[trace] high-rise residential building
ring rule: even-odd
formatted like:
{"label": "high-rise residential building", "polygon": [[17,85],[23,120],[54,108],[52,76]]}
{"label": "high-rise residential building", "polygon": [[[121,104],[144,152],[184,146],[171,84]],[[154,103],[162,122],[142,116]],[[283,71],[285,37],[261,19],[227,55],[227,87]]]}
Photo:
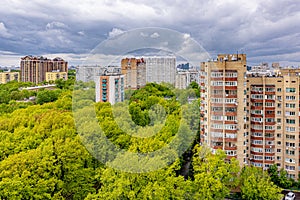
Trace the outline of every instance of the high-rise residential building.
{"label": "high-rise residential building", "polygon": [[21,81],[24,82],[29,82],[38,83],[42,82],[46,80],[46,72],[58,71],[63,72],[68,72],[68,62],[67,62],[62,59],[57,57],[52,60],[45,57],[40,56],[42,57],[24,56],[26,57],[21,58],[21,64],[20,62],[21,70]]}
{"label": "high-rise residential building", "polygon": [[125,77],[125,88],[136,89],[138,89],[146,85],[146,63],[144,59],[143,58],[137,59],[139,58],[125,58],[121,60],[121,69],[122,73]]}
{"label": "high-rise residential building", "polygon": [[96,76],[98,76],[102,74],[104,72],[105,68],[106,67],[96,66],[80,66],[76,67],[76,79],[77,81],[81,81],[85,82],[94,81]]}
{"label": "high-rise residential building", "polygon": [[259,167],[266,169],[271,165],[277,164],[278,168],[282,168],[287,171],[289,177],[294,178],[298,178],[300,166],[299,157],[300,145],[299,137],[300,133],[299,124],[300,114],[299,97],[300,93],[299,89],[300,85],[300,69],[281,69],[273,76],[266,76],[262,73],[255,77],[251,76],[247,76],[247,115],[249,131],[249,158],[250,164]]}
{"label": "high-rise residential building", "polygon": [[119,73],[111,72],[107,72],[107,71],[102,74],[103,75],[97,76],[95,77],[96,89],[96,102],[110,102],[112,105],[118,102],[123,102],[124,100],[124,75],[123,75]]}
{"label": "high-rise residential building", "polygon": [[20,73],[18,72],[0,72],[0,84],[4,84],[11,81],[18,81],[19,83],[20,79]]}
{"label": "high-rise residential building", "polygon": [[246,114],[246,81],[245,77],[246,71],[246,54],[241,54],[227,55],[223,54],[218,56],[217,60],[205,62],[201,63],[201,76],[203,79],[201,83],[202,96],[201,107],[201,141],[209,145],[214,153],[218,148],[224,150],[228,159],[235,157],[239,160],[240,164],[247,163],[247,127],[245,126]]}
{"label": "high-rise residential building", "polygon": [[60,79],[66,80],[68,79],[68,75],[67,72],[62,72],[56,71],[58,72],[52,71],[54,72],[46,72],[46,81],[48,82],[52,81],[52,82],[57,80]]}
{"label": "high-rise residential building", "polygon": [[174,57],[147,57],[149,58],[145,58],[146,64],[146,82],[153,82],[160,83],[164,82],[169,83],[175,85],[176,75],[176,58]]}
{"label": "high-rise residential building", "polygon": [[[223,149],[229,158],[236,157],[239,161],[241,165],[246,164],[267,169],[272,165],[277,165],[279,169],[283,169],[288,173],[288,177],[297,179],[299,175],[300,165],[300,89],[300,68],[282,68],[277,63],[275,69],[268,69],[263,66],[253,70],[245,76],[246,62],[246,55],[242,54],[236,55],[219,55],[216,61],[203,62],[201,65],[201,113],[201,143],[207,143],[214,153],[214,149]],[[272,74],[265,74],[269,70]]]}

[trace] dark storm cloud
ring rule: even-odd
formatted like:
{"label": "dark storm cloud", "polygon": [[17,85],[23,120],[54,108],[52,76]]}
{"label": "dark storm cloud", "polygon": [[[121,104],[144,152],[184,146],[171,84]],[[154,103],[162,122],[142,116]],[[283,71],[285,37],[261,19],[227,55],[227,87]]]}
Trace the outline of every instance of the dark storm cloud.
{"label": "dark storm cloud", "polygon": [[[289,0],[284,1],[274,0],[255,1],[238,0],[196,0],[187,1],[179,0],[168,0],[160,2],[152,0],[127,0],[113,1],[103,0],[75,1],[67,0],[63,1],[35,0],[31,1],[13,0],[3,0],[0,4],[0,52],[11,52],[22,55],[27,54],[54,54],[63,53],[73,55],[68,58],[81,54],[87,54],[102,41],[134,28],[149,27],[157,27],[170,28],[183,33],[188,33],[197,41],[213,56],[219,53],[233,53],[240,52],[247,53],[249,64],[257,64],[263,61],[288,61],[300,63],[300,25],[297,21],[300,17],[300,2]],[[3,53],[0,62],[5,63]]]}

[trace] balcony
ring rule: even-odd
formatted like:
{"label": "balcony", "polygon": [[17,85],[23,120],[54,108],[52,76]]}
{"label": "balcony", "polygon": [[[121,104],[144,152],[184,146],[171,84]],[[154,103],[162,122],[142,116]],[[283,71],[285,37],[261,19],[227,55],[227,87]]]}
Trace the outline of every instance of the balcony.
{"label": "balcony", "polygon": [[237,138],[225,138],[225,142],[237,142]]}
{"label": "balcony", "polygon": [[263,152],[257,152],[251,151],[249,152],[253,155],[263,155]]}
{"label": "balcony", "polygon": [[225,146],[225,150],[237,150],[237,146]]}
{"label": "balcony", "polygon": [[237,155],[227,155],[226,158],[226,160],[229,160],[233,158],[237,158]]}

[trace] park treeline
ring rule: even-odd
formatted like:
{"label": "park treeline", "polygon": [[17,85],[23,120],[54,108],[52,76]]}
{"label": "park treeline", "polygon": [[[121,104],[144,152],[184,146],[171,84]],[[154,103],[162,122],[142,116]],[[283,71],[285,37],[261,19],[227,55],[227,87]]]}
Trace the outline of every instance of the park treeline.
{"label": "park treeline", "polygon": [[[0,85],[0,199],[132,199],[222,199],[232,196],[242,199],[281,199],[281,189],[270,180],[278,178],[273,171],[271,176],[260,168],[250,167],[240,167],[236,159],[227,160],[224,151],[218,151],[213,156],[208,147],[199,144],[199,87],[194,84],[185,90],[176,89],[167,84],[148,84],[142,89],[136,91],[126,90],[126,100],[113,106],[108,103],[94,103],[95,95],[93,83],[79,83],[59,80],[56,89],[35,91],[19,90],[20,87],[32,86],[32,83],[11,83]],[[100,128],[108,140],[118,148],[132,154],[144,154],[157,151],[167,146],[177,146],[167,150],[172,156],[161,156],[146,162],[150,167],[162,163],[169,163],[154,170],[140,171],[135,170],[145,167],[143,163],[138,162],[131,156],[126,157],[127,162],[132,164],[132,168],[121,169],[110,166],[129,166],[125,163],[118,163],[118,157],[107,151],[98,151],[102,144],[97,134]],[[93,124],[89,122],[89,108],[93,108],[98,128]],[[105,163],[101,162],[104,156],[108,157]],[[91,151],[92,147],[96,148],[97,153]],[[75,103],[73,97],[80,97]],[[27,101],[31,97],[36,97],[31,101]],[[236,194],[231,193],[236,190]]]}

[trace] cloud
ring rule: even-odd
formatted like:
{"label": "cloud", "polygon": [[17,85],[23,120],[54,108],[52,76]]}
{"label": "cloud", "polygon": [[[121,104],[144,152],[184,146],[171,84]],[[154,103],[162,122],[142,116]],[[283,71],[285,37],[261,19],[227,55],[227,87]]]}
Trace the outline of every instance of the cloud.
{"label": "cloud", "polygon": [[2,22],[0,22],[0,37],[8,38],[12,36],[8,31],[7,28],[6,28],[4,23]]}
{"label": "cloud", "polygon": [[156,32],[150,35],[152,36],[149,37],[154,38],[159,38],[161,36]]}
{"label": "cloud", "polygon": [[117,28],[114,28],[108,33],[108,37],[111,38],[115,37],[124,33],[125,31],[122,30]]}
{"label": "cloud", "polygon": [[49,23],[46,25],[46,29],[62,29],[69,28],[63,23],[54,21],[54,22]]}
{"label": "cloud", "polygon": [[[208,52],[214,56],[218,53],[231,53],[243,49],[248,56],[249,63],[258,64],[260,58],[272,62],[272,58],[286,60],[287,58],[300,63],[300,58],[298,54],[300,46],[300,25],[297,21],[300,17],[300,1],[288,0],[284,1],[274,0],[255,0],[251,1],[245,0],[230,0],[226,1],[220,0],[194,0],[188,1],[178,0],[174,1],[168,0],[159,2],[152,0],[130,0],[108,1],[89,0],[75,3],[70,0],[58,1],[54,4],[51,0],[46,0],[42,3],[38,0],[33,0],[29,2],[18,0],[13,1],[3,0],[0,9],[0,51],[9,51],[21,54],[66,53],[76,53],[80,54],[87,53],[104,40],[121,34],[125,31],[143,27],[158,27],[169,28],[184,33],[185,38],[193,38],[203,46]],[[154,32],[148,33],[141,32],[140,36],[147,38],[153,37],[159,39]],[[183,46],[183,51],[192,51],[187,49]]]}

